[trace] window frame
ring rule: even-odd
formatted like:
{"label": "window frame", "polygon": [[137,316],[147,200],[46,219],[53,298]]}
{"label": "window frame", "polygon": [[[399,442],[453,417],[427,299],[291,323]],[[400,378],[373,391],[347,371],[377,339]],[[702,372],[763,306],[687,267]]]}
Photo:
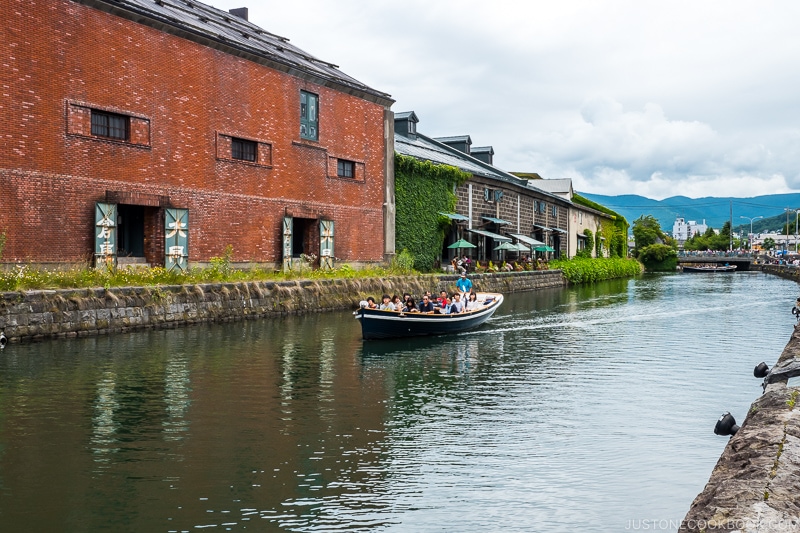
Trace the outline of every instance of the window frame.
{"label": "window frame", "polygon": [[315,141],[319,141],[319,95],[305,90],[300,90],[300,137],[305,140]]}
{"label": "window frame", "polygon": [[[123,142],[130,142],[130,117],[126,115],[92,108],[91,111],[90,121],[91,127],[90,132],[93,137]],[[112,124],[112,121],[121,121],[121,128],[119,124]],[[119,134],[111,134],[115,132],[122,132]]]}
{"label": "window frame", "polygon": [[[337,177],[351,179],[355,179],[356,164],[354,161],[338,158],[337,161]],[[349,176],[347,171],[349,168]]]}
{"label": "window frame", "polygon": [[[231,137],[231,159],[238,161],[242,161],[252,163],[258,163],[258,142],[251,140],[238,137]],[[252,155],[252,158],[247,157]]]}

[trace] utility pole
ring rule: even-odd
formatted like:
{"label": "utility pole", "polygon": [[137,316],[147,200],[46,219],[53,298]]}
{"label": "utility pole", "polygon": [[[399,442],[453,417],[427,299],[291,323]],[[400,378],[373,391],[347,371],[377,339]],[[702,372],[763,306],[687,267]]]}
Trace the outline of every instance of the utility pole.
{"label": "utility pole", "polygon": [[729,247],[729,251],[731,251],[732,253],[733,247],[733,236],[732,215],[732,200],[730,200],[730,226]]}

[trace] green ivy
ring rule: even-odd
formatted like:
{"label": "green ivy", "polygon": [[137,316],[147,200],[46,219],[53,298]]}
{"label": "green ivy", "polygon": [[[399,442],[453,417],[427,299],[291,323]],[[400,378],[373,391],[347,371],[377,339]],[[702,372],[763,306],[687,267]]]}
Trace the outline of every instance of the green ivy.
{"label": "green ivy", "polygon": [[415,269],[422,271],[431,271],[434,267],[450,225],[450,220],[439,212],[454,212],[457,200],[455,193],[456,188],[472,176],[468,173],[464,172],[453,166],[435,164],[428,161],[422,161],[395,153],[395,183],[396,219],[395,224],[396,250],[404,250],[413,257]]}
{"label": "green ivy", "polygon": [[[586,198],[576,193],[572,199],[573,203],[594,209],[609,215],[613,218],[613,221],[601,220],[601,228],[598,232],[598,236],[605,237],[609,252],[610,257],[618,257],[622,258],[627,257],[627,237],[629,225],[626,219],[618,213]],[[596,241],[600,241],[599,237]]]}
{"label": "green ivy", "polygon": [[587,258],[592,258],[592,251],[594,247],[594,236],[592,231],[587,228],[583,233],[586,238],[586,241],[584,249],[580,250],[576,253],[576,257]]}

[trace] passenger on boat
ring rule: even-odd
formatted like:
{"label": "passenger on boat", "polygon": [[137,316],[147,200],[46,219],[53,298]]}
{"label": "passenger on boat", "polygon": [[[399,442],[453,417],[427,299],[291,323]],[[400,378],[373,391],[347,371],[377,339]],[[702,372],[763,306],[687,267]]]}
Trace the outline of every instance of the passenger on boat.
{"label": "passenger on boat", "polygon": [[437,299],[436,303],[439,307],[443,308],[446,306],[448,298],[447,293],[447,291],[443,290],[440,293],[440,295]]}
{"label": "passenger on boat", "polygon": [[465,305],[465,311],[471,311],[476,310],[481,306],[477,300],[477,295],[474,291],[470,292],[467,301]]}
{"label": "passenger on boat", "polygon": [[448,309],[448,314],[455,314],[460,313],[464,311],[464,306],[461,300],[461,294],[457,292],[453,294],[451,303]]}
{"label": "passenger on boat", "polygon": [[417,307],[416,303],[413,298],[409,296],[409,297],[406,301],[405,306],[402,310],[402,312],[411,313],[418,313],[421,311]]}
{"label": "passenger on boat", "polygon": [[391,302],[391,298],[388,294],[384,294],[382,298],[382,304],[381,304],[379,309],[382,310],[394,311],[395,310],[394,306]]}
{"label": "passenger on boat", "polygon": [[419,311],[422,313],[433,314],[434,310],[434,306],[432,301],[431,301],[429,293],[427,293],[423,296],[422,301],[419,305]]}
{"label": "passenger on boat", "polygon": [[367,298],[367,308],[372,309],[377,309],[378,305],[376,304],[375,299],[371,296]]}
{"label": "passenger on boat", "polygon": [[392,298],[393,310],[400,312],[404,309],[404,304],[401,300],[399,296],[395,294]]}

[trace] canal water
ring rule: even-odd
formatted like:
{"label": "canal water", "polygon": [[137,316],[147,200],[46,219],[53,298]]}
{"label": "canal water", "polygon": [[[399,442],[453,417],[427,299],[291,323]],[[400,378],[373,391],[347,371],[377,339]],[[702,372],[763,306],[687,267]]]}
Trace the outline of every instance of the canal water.
{"label": "canal water", "polygon": [[379,531],[417,532],[552,531],[611,532],[631,530],[673,531],[707,480],[728,438],[713,435],[715,420],[728,409],[741,422],[761,389],[751,370],[762,359],[772,365],[789,339],[794,322],[790,310],[799,291],[794,282],[755,273],[648,276],[581,287],[509,295],[498,314],[479,330],[451,337],[362,342],[357,321],[345,312],[13,345],[0,352],[0,532],[10,532]]}

